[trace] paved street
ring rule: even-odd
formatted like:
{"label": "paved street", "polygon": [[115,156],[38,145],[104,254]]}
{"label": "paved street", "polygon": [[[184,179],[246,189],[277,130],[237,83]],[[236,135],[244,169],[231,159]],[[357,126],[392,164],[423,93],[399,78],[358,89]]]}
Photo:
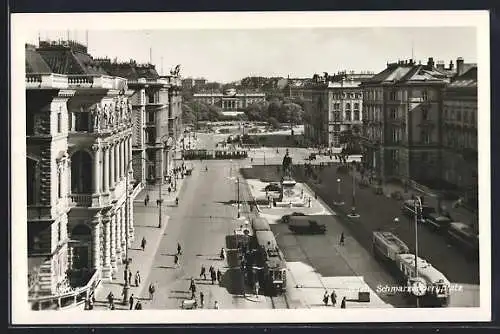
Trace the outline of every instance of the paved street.
{"label": "paved street", "polygon": [[[195,161],[193,175],[187,178],[179,196],[180,200],[179,206],[169,208],[169,223],[153,262],[147,282],[155,282],[157,288],[154,300],[150,302],[147,289],[143,289],[140,295],[145,301],[144,307],[158,309],[179,309],[183,301],[191,297],[188,290],[191,277],[195,278],[198,298],[199,292],[203,291],[205,298],[205,307],[213,307],[215,300],[221,309],[236,308],[272,308],[270,299],[262,296],[257,299],[251,296],[244,297],[239,265],[232,250],[228,250],[227,261],[220,260],[219,253],[222,247],[226,248],[226,236],[234,233],[237,208],[233,203],[236,195],[236,187],[235,182],[229,179],[231,170],[229,161],[210,161],[202,163]],[[211,265],[222,272],[221,282],[213,285],[209,280],[199,280],[200,269],[203,264],[208,269]],[[174,256],[179,241],[183,249],[178,269],[174,265]],[[208,165],[208,173],[204,170]]]}

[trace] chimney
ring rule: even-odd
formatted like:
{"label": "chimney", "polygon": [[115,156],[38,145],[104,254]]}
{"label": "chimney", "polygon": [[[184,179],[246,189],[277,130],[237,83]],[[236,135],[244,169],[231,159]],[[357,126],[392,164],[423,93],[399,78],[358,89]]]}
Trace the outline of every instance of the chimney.
{"label": "chimney", "polygon": [[461,75],[463,73],[464,67],[464,61],[462,57],[458,57],[456,62],[457,64],[457,75]]}
{"label": "chimney", "polygon": [[429,57],[428,60],[427,66],[431,68],[435,67],[434,66],[434,61],[432,57]]}
{"label": "chimney", "polygon": [[450,60],[449,66],[449,70],[452,71],[454,70],[454,64],[452,60]]}
{"label": "chimney", "polygon": [[439,70],[445,71],[443,70],[445,70],[445,66],[444,61],[438,61],[436,65],[436,68]]}

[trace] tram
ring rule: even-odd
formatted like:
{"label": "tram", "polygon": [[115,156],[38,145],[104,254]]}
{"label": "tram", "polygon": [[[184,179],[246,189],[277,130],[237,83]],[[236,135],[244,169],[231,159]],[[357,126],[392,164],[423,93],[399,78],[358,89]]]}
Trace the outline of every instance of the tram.
{"label": "tram", "polygon": [[256,231],[255,235],[257,243],[256,256],[256,268],[258,268],[257,276],[260,286],[264,288],[265,291],[272,295],[276,295],[282,293],[286,290],[286,261],[281,255],[276,243],[274,235],[272,231]]}
{"label": "tram", "polygon": [[445,307],[449,305],[450,289],[450,283],[446,277],[442,273],[423,258],[418,257],[415,265],[415,255],[410,253],[409,248],[405,243],[391,232],[381,231],[373,232],[372,246],[375,258],[386,264],[393,275],[397,278],[401,292],[412,299],[418,298],[419,304],[430,307]]}

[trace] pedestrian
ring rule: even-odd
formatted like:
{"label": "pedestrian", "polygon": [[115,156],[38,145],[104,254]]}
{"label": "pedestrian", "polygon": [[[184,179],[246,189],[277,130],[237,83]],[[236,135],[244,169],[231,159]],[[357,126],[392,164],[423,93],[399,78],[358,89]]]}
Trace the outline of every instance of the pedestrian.
{"label": "pedestrian", "polygon": [[177,255],[181,255],[181,246],[179,242],[177,245]]}
{"label": "pedestrian", "polygon": [[157,207],[158,207],[160,203],[160,199],[157,199],[156,201]]}
{"label": "pedestrian", "polygon": [[221,271],[218,269],[216,274],[217,280],[219,283],[219,284],[221,283],[222,275]]}
{"label": "pedestrian", "polygon": [[344,246],[345,239],[344,232],[341,232],[339,243],[340,246]]}
{"label": "pedestrian", "polygon": [[345,309],[346,307],[346,297],[343,297],[342,301],[341,302],[341,308]]}
{"label": "pedestrian", "polygon": [[205,269],[204,265],[201,266],[200,279],[202,276],[205,281],[206,279],[206,267]]}
{"label": "pedestrian", "polygon": [[204,295],[202,291],[200,291],[200,304],[202,308],[204,305]]}
{"label": "pedestrian", "polygon": [[149,291],[149,296],[150,298],[148,299],[153,300],[155,291],[155,287],[153,283],[150,283],[148,291]]}
{"label": "pedestrian", "polygon": [[128,281],[129,285],[131,285],[132,275],[131,269],[130,271],[129,269],[128,276]]}
{"label": "pedestrian", "polygon": [[146,241],[145,237],[143,237],[141,243],[141,247],[143,252],[144,251],[146,246]]}
{"label": "pedestrian", "polygon": [[110,309],[114,304],[114,296],[112,292],[110,292],[107,297]]}
{"label": "pedestrian", "polygon": [[145,197],[144,201],[144,205],[147,206],[149,201],[149,195],[148,193]]}
{"label": "pedestrian", "polygon": [[175,255],[174,256],[174,266],[177,267],[178,267],[179,263],[179,258],[177,254]]}
{"label": "pedestrian", "polygon": [[326,307],[328,305],[329,295],[327,291],[325,289],[325,293],[323,297],[323,301]]}
{"label": "pedestrian", "polygon": [[220,255],[220,257],[223,261],[225,258],[225,252],[224,248],[221,248]]}
{"label": "pedestrian", "polygon": [[212,284],[214,284],[216,280],[216,275],[215,271],[212,271],[211,276],[211,280]]}
{"label": "pedestrian", "polygon": [[214,304],[214,309],[219,309],[218,301],[215,301]]}
{"label": "pedestrian", "polygon": [[127,284],[128,276],[128,270],[126,269],[124,269],[124,284]]}
{"label": "pedestrian", "polygon": [[133,309],[134,299],[134,295],[132,294],[129,298],[129,310],[132,310]]}
{"label": "pedestrian", "polygon": [[332,306],[334,306],[335,308],[336,304],[336,300],[337,296],[336,295],[335,290],[332,290],[332,292],[330,296],[331,298]]}
{"label": "pedestrian", "polygon": [[140,283],[140,275],[139,271],[137,271],[135,277],[135,286],[138,287]]}

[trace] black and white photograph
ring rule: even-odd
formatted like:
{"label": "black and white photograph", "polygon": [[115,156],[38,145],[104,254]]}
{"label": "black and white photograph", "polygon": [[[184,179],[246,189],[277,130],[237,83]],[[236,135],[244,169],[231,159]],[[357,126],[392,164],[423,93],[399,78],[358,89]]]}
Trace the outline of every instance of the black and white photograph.
{"label": "black and white photograph", "polygon": [[489,15],[487,11],[413,12],[308,12],[12,14],[11,47],[12,200],[11,245],[11,307],[14,324],[120,324],[259,323],[481,321],[491,320]]}

